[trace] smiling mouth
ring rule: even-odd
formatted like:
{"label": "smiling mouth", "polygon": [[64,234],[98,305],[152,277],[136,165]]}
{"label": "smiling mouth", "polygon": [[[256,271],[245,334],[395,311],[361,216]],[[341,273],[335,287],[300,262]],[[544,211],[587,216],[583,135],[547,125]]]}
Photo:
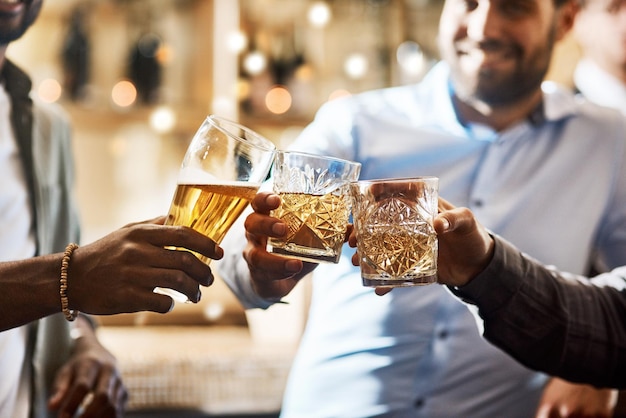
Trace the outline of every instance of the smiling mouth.
{"label": "smiling mouth", "polygon": [[479,59],[487,63],[494,63],[503,62],[507,61],[511,59],[513,55],[506,51],[498,51],[478,49],[477,50],[467,51],[462,54],[473,58],[474,59]]}
{"label": "smiling mouth", "polygon": [[497,65],[501,65],[515,59],[517,55],[515,49],[515,48],[499,43],[491,42],[484,42],[479,44],[471,43],[461,43],[457,44],[457,52],[459,56],[472,61],[478,66],[483,67],[489,67]]}

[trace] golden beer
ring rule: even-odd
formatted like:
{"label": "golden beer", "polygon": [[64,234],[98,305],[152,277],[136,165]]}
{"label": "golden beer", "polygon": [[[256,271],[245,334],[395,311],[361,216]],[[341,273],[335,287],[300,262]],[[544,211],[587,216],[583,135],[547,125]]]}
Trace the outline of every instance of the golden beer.
{"label": "golden beer", "polygon": [[[272,142],[250,129],[236,122],[214,115],[209,115],[197,130],[188,146],[178,174],[177,187],[169,211],[166,224],[188,226],[212,239],[219,245],[227,232],[256,194],[261,184],[267,177],[275,156],[275,146]],[[154,292],[168,295],[177,300],[186,301],[187,297],[174,290],[157,287]],[[196,254],[199,259],[209,265],[210,258]],[[167,247],[174,250],[183,248]]]}
{"label": "golden beer", "polygon": [[[229,184],[178,184],[169,212],[166,223],[170,225],[181,225],[190,227],[214,240],[218,245],[222,241],[227,232],[256,194],[260,186],[259,184],[241,182],[241,183],[234,182]],[[210,260],[206,257],[196,254],[201,259],[208,264]]]}
{"label": "golden beer", "polygon": [[271,214],[287,223],[288,233],[284,240],[270,238],[268,242],[271,252],[313,262],[338,262],[345,237],[350,208],[348,197],[332,193],[318,195],[299,193],[280,193],[281,200],[281,206]]}

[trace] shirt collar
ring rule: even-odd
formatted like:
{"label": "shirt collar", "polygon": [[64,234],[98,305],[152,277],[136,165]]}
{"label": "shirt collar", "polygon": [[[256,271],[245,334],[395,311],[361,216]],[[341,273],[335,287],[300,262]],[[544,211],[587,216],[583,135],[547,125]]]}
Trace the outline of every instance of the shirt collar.
{"label": "shirt collar", "polygon": [[[449,66],[443,62],[439,62],[433,69],[429,75],[423,82],[432,83],[436,92],[433,96],[434,104],[433,108],[439,110],[437,118],[453,131],[462,132],[476,139],[491,140],[498,135],[488,126],[476,124],[462,124],[457,115],[452,98],[454,94],[454,90],[450,81],[450,73]],[[543,100],[528,116],[526,122],[535,127],[548,122],[555,122],[568,117],[576,113],[576,99],[574,93],[552,81],[543,81],[542,86]]]}
{"label": "shirt collar", "polygon": [[574,83],[579,92],[591,101],[603,105],[620,109],[626,113],[626,85],[616,78],[602,69],[591,60],[584,58],[579,61],[576,67],[573,76]]}

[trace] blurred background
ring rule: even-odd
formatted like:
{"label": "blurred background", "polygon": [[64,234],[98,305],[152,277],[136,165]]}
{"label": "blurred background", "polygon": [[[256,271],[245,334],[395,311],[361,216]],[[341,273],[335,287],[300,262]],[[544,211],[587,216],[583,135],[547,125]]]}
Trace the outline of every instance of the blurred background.
{"label": "blurred background", "polygon": [[[206,115],[214,113],[236,119],[262,133],[281,146],[285,146],[313,116],[320,104],[339,96],[374,88],[417,82],[437,57],[436,32],[442,0],[46,0],[39,20],[20,41],[10,45],[8,55],[32,74],[36,93],[42,100],[59,103],[69,112],[75,127],[75,153],[78,164],[78,193],[84,225],[84,240],[90,241],[125,223],[166,213],[174,187],[176,171],[189,140]],[[567,48],[552,76],[569,83],[569,62],[575,61],[575,49]]]}
{"label": "blurred background", "polygon": [[[319,105],[331,99],[371,89],[417,82],[437,59],[436,32],[443,0],[45,0],[40,18],[22,39],[10,45],[7,55],[31,74],[37,98],[63,106],[73,122],[77,180],[76,196],[82,212],[83,242],[90,242],[128,223],[166,214],[175,188],[177,171],[190,139],[205,117],[213,113],[235,119],[267,136],[279,147],[285,147],[313,117]],[[205,292],[201,306],[178,305],[174,312],[165,316],[142,314],[103,319],[100,336],[117,357],[131,395],[129,407],[135,416],[276,416],[290,362],[306,319],[307,289],[304,284],[291,296],[290,305],[278,305],[264,312],[245,312],[223,286],[218,283]],[[579,55],[576,45],[568,39],[558,46],[549,78],[571,85],[571,70]]]}

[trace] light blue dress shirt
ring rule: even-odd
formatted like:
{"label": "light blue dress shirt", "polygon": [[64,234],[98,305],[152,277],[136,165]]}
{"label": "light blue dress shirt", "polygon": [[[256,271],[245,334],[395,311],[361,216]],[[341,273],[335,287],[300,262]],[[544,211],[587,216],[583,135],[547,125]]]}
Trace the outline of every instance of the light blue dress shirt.
{"label": "light blue dress shirt", "polygon": [[[460,124],[449,94],[448,67],[440,62],[420,84],[373,91],[326,103],[291,148],[362,162],[361,179],[431,175],[440,177],[440,195],[455,204],[470,207],[483,224],[542,262],[576,273],[584,273],[593,262],[604,269],[626,264],[626,122],[619,113],[593,105],[550,83],[544,83],[544,107],[533,116],[500,133],[485,126]],[[284,417],[372,417],[376,416],[444,418],[533,417],[547,377],[526,369],[483,340],[468,309],[438,285],[397,289],[382,298],[361,285],[359,270],[349,261],[354,250],[346,246],[339,265],[323,264],[316,268],[308,323],[288,381],[282,413]],[[220,268],[222,274],[247,307],[267,307],[270,302],[261,300],[251,291],[239,251],[227,248],[227,258]]]}

